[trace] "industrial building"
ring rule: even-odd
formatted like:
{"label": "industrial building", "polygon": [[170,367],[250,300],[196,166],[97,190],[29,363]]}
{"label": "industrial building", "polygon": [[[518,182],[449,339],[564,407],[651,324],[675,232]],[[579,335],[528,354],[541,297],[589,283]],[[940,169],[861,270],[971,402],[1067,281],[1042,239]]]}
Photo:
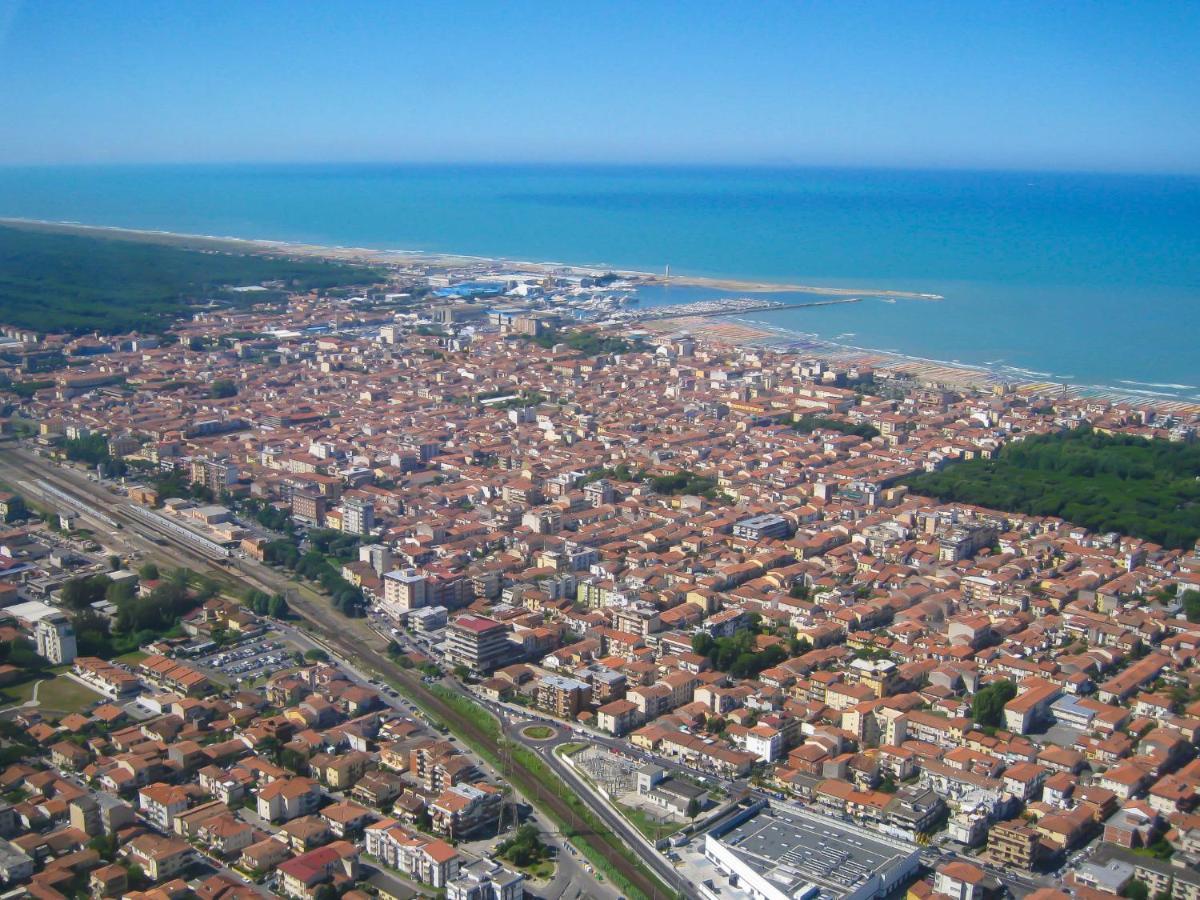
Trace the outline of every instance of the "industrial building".
{"label": "industrial building", "polygon": [[877,835],[841,821],[796,808],[757,804],[705,834],[705,857],[729,880],[730,886],[757,900],[870,900],[890,894],[918,870],[920,863],[917,845]]}

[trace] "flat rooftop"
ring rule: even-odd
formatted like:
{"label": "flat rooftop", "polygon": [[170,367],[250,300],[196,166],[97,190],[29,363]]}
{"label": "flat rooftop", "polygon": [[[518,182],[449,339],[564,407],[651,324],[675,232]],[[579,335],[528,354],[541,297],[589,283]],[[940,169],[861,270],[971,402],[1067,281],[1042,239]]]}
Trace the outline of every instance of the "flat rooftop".
{"label": "flat rooftop", "polygon": [[765,526],[787,521],[783,516],[773,513],[767,513],[741,520],[735,523],[735,526],[749,527],[752,528]]}
{"label": "flat rooftop", "polygon": [[845,826],[834,819],[816,814],[806,814],[779,807],[768,807],[717,838],[745,864],[767,880],[785,895],[792,896],[807,884],[819,889],[819,897],[834,900],[857,890],[877,872],[901,864],[917,847],[905,850],[898,844],[874,837],[862,830]]}

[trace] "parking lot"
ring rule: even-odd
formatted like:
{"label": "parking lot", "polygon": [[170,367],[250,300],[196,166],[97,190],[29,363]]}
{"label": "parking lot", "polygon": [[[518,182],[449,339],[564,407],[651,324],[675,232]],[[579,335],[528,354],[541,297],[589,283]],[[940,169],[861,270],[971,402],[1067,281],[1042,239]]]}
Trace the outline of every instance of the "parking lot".
{"label": "parking lot", "polygon": [[294,647],[273,635],[267,635],[222,648],[196,658],[193,663],[232,685],[271,674],[276,671],[296,665]]}

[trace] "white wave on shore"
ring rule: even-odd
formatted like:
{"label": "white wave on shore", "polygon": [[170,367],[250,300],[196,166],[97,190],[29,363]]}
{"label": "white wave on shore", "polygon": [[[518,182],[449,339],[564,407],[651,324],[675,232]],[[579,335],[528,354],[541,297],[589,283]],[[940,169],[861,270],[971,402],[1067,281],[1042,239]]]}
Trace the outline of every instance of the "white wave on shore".
{"label": "white wave on shore", "polygon": [[1035,370],[1009,365],[1002,365],[1001,368],[1009,371],[1028,376],[1052,379],[1056,377],[1054,373]]}
{"label": "white wave on shore", "polygon": [[[1115,396],[1160,398],[1182,402],[1200,399],[1200,395],[1187,396],[1183,391],[1200,391],[1200,387],[1184,385],[1147,383],[1121,379],[1118,385],[1078,382],[1075,374],[1057,374],[1003,364],[998,360],[976,364],[925,357],[891,348],[865,347],[820,336],[814,332],[804,332],[761,320],[742,317],[730,317],[745,324],[761,328],[773,336],[768,341],[780,350],[810,349],[815,345],[843,351],[876,354],[883,353],[900,360],[973,371],[1003,382],[1019,382],[1023,380],[1038,379],[1069,385],[1074,389]],[[1146,389],[1152,387],[1172,388],[1182,393],[1175,393]],[[1134,388],[1126,385],[1146,384],[1147,388]]]}
{"label": "white wave on shore", "polygon": [[1040,371],[1008,365],[997,365],[986,363],[985,364],[1006,374],[1013,373],[1022,377],[1043,379],[1056,382],[1067,382],[1078,377],[1074,374],[1066,374]]}
{"label": "white wave on shore", "polygon": [[1121,379],[1120,384],[1132,385],[1149,388],[1162,388],[1180,391],[1200,390],[1199,386],[1174,383],[1158,383]]}
{"label": "white wave on shore", "polygon": [[1157,391],[1153,390],[1125,387],[1120,389],[1122,392],[1148,396],[1169,398],[1174,399],[1179,399],[1178,395],[1172,392]]}

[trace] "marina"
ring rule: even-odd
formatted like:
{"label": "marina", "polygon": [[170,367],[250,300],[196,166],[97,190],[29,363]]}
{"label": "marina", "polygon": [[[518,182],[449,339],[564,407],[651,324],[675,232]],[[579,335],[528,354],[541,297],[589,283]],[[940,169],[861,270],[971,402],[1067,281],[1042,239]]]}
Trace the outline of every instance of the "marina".
{"label": "marina", "polygon": [[700,301],[686,304],[661,306],[631,314],[625,317],[628,321],[639,322],[660,321],[684,318],[708,318],[759,312],[770,312],[794,309],[860,303],[862,298],[850,297],[816,301],[791,303],[751,298],[736,298]]}

